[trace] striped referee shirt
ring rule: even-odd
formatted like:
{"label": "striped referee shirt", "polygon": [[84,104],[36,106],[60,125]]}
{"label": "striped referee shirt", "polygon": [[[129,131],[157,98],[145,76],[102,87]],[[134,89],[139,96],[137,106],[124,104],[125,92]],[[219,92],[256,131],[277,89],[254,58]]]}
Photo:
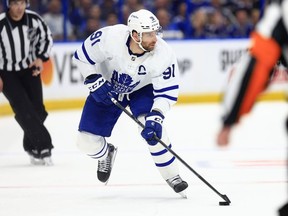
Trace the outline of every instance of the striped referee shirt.
{"label": "striped referee shirt", "polygon": [[28,68],[31,63],[37,58],[39,58],[45,61],[49,59],[49,56],[53,43],[51,32],[49,28],[40,16],[36,13],[30,10],[26,9],[23,18],[19,21],[14,21],[9,17],[7,12],[0,14],[0,70],[11,71],[19,71]]}

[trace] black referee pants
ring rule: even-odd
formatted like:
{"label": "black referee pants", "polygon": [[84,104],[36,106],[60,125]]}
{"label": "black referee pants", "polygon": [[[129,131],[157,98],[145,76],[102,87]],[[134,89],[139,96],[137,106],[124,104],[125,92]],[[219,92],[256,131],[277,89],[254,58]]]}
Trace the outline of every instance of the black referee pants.
{"label": "black referee pants", "polygon": [[[24,131],[23,146],[25,151],[37,150],[40,151],[44,149],[52,149],[53,147],[50,134],[44,125],[44,122],[48,114],[45,109],[43,101],[42,83],[41,82],[40,76],[32,76],[32,71],[29,69],[21,71],[0,71],[0,75],[3,81],[4,86],[3,89],[3,93],[9,102],[15,114],[15,118],[18,123]],[[11,134],[12,136],[15,134]]]}

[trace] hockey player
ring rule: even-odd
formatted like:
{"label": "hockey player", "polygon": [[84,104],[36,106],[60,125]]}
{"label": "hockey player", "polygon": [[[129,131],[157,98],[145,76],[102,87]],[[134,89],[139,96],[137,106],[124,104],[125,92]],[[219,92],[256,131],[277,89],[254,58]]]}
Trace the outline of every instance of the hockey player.
{"label": "hockey player", "polygon": [[144,130],[139,129],[143,138],[147,141],[149,149],[156,166],[164,179],[174,190],[177,193],[183,194],[188,185],[179,175],[177,163],[174,156],[169,153],[163,146],[153,139],[154,133],[161,139],[171,147],[170,141],[166,132],[162,126],[165,114],[177,100],[179,88],[177,60],[172,50],[160,36],[161,32],[161,27],[156,16],[149,11],[142,9],[131,14],[128,19],[128,26],[120,24],[112,26],[105,27],[96,31],[89,36],[75,53],[73,58],[75,62],[85,79],[84,83],[90,91],[84,106],[79,126],[79,135],[77,143],[78,148],[91,157],[98,160],[98,168],[97,175],[99,180],[104,183],[108,181],[110,175],[117,149],[114,145],[107,143],[106,137],[110,137],[112,130],[116,123],[122,111],[112,103],[108,94],[112,94],[114,98],[118,100],[122,106],[129,107],[134,116],[138,118],[145,126]]}
{"label": "hockey player", "polygon": [[[282,55],[281,61],[287,66],[288,54],[287,48],[288,42],[288,0],[279,0],[273,2],[267,6],[263,19],[256,25],[256,31],[252,33],[251,38],[252,43],[248,53],[244,56],[239,64],[239,66],[234,73],[226,90],[223,103],[224,111],[223,126],[218,135],[217,140],[219,146],[224,146],[228,145],[232,127],[237,123],[242,116],[250,111],[254,104],[258,95],[266,88],[272,73],[274,66]],[[288,203],[279,210],[279,216],[288,216]]]}

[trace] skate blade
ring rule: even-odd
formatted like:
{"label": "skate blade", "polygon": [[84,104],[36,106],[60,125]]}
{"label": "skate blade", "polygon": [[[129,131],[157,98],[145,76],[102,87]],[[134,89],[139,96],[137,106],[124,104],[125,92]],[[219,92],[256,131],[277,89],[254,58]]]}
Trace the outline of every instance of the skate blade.
{"label": "skate blade", "polygon": [[182,198],[187,199],[187,196],[185,191],[182,191],[178,193]]}
{"label": "skate blade", "polygon": [[108,183],[109,179],[110,179],[114,164],[115,159],[117,154],[118,148],[119,147],[114,147],[115,150],[113,156],[112,160],[112,164],[110,176],[106,182],[105,183],[105,187]]}
{"label": "skate blade", "polygon": [[30,157],[30,164],[34,166],[43,166],[44,165],[44,161],[40,159],[37,158],[37,159],[31,156]]}
{"label": "skate blade", "polygon": [[47,166],[53,166],[54,164],[51,158],[52,157],[45,157],[42,159],[44,164],[42,165]]}
{"label": "skate blade", "polygon": [[46,157],[42,159],[38,159],[37,157],[37,159],[33,157],[30,157],[30,164],[34,166],[52,166],[54,165],[51,158],[50,157]]}

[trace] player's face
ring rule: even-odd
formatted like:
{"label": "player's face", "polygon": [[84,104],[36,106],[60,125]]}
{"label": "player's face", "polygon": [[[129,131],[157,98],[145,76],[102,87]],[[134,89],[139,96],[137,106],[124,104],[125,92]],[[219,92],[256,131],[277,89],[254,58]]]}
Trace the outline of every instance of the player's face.
{"label": "player's face", "polygon": [[150,51],[154,50],[157,40],[157,32],[153,31],[154,32],[148,32],[142,33],[142,44],[141,44],[145,50]]}
{"label": "player's face", "polygon": [[15,1],[10,1],[9,8],[9,13],[12,19],[16,21],[19,21],[23,16],[25,11],[26,5],[26,0],[17,0]]}

